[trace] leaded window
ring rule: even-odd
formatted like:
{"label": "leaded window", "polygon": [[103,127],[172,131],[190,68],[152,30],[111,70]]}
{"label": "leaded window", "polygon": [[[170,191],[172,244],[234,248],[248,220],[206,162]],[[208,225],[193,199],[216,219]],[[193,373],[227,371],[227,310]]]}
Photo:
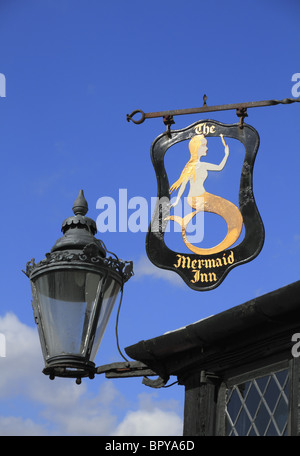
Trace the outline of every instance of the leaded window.
{"label": "leaded window", "polygon": [[225,434],[229,436],[282,436],[288,434],[289,404],[289,394],[290,378],[288,369],[282,369],[282,370],[271,372],[266,375],[257,376],[246,381],[231,385],[226,391],[225,402]]}

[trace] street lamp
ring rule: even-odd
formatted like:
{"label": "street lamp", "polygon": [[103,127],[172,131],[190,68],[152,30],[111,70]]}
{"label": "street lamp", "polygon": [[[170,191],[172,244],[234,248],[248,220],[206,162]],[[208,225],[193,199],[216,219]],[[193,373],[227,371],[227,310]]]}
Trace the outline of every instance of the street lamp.
{"label": "street lamp", "polygon": [[82,377],[94,378],[96,371],[94,360],[118,295],[123,292],[123,284],[133,275],[132,268],[132,262],[125,262],[118,259],[116,255],[108,257],[106,248],[101,240],[94,237],[97,231],[96,223],[84,215],[89,211],[82,189],[72,207],[74,215],[66,219],[62,225],[63,236],[57,240],[50,253],[46,254],[46,258],[35,265],[34,259],[27,263],[26,274],[31,282],[34,315],[38,328],[41,345],[45,363],[44,374],[49,375],[50,379],[57,377],[66,377],[77,378],[76,382],[80,383]]}

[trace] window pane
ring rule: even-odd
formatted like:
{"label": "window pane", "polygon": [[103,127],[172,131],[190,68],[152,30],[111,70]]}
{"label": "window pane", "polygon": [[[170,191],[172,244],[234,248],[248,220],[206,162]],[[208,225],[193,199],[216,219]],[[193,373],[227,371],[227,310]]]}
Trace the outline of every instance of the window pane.
{"label": "window pane", "polygon": [[247,435],[249,428],[250,430],[251,422],[244,408],[242,408],[242,409],[237,420],[235,424],[235,429],[237,433],[237,435]]}
{"label": "window pane", "polygon": [[226,429],[226,435],[284,435],[287,433],[288,415],[288,389],[289,383],[288,368],[284,370],[251,380],[245,383],[233,386],[227,390],[225,411],[226,413],[225,425]]}
{"label": "window pane", "polygon": [[247,406],[251,416],[254,417],[257,410],[261,401],[261,397],[254,385],[253,386],[252,382],[249,382],[251,387],[250,390],[250,391],[247,397]]}

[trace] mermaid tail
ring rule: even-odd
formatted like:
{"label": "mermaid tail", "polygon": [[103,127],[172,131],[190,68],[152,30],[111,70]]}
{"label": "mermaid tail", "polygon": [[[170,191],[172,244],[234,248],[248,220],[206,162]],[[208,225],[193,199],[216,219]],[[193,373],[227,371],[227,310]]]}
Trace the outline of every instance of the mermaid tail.
{"label": "mermaid tail", "polygon": [[[236,205],[221,197],[206,192],[200,196],[192,197],[187,198],[188,203],[195,211],[188,214],[182,218],[176,215],[167,217],[166,219],[179,223],[181,226],[183,240],[188,249],[194,253],[201,255],[209,255],[217,253],[226,249],[233,245],[237,240],[241,234],[243,223],[242,215]],[[219,215],[226,221],[228,229],[226,237],[217,245],[211,248],[200,248],[190,243],[187,238],[186,229],[188,224],[199,211],[210,212]]]}

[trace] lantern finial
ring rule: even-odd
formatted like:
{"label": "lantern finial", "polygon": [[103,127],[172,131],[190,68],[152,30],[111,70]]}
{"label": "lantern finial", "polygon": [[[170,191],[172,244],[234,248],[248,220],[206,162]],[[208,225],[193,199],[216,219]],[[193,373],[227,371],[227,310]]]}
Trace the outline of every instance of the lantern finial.
{"label": "lantern finial", "polygon": [[80,215],[84,216],[88,211],[88,204],[84,196],[83,190],[80,190],[78,195],[73,205],[72,209],[75,215]]}

